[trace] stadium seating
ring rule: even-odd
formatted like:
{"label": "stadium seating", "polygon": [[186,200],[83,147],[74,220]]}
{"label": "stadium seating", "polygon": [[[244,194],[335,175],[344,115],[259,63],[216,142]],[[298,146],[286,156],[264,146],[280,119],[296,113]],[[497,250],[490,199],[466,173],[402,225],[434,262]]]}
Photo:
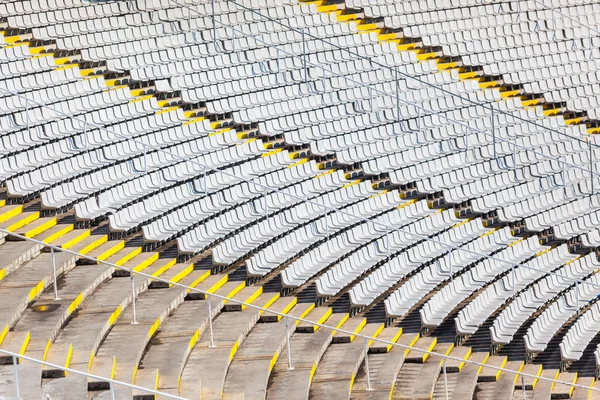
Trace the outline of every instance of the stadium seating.
{"label": "stadium seating", "polygon": [[[11,0],[0,3],[0,337],[0,348],[57,365],[191,399],[454,398],[586,398],[600,367],[598,321],[599,169],[598,30],[600,6],[588,0],[466,1],[316,0],[195,0],[49,1]],[[19,373],[20,398],[105,398],[130,399],[160,398],[38,364],[0,354],[0,397],[16,394],[14,371]],[[269,309],[265,312],[220,296]]]}

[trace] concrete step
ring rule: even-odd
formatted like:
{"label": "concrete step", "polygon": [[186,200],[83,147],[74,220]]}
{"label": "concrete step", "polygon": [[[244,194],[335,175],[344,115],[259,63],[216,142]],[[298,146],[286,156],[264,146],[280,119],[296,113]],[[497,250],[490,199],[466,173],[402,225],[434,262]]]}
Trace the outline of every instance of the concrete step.
{"label": "concrete step", "polygon": [[0,282],[17,269],[30,260],[38,256],[43,246],[32,242],[22,241],[24,242],[7,242],[0,245]]}
{"label": "concrete step", "polygon": [[[397,343],[402,335],[403,333],[403,329],[399,327],[386,327],[377,338],[386,342],[373,341],[370,346],[369,351],[371,353],[385,353],[391,351],[395,346],[392,344],[385,343],[385,342]],[[404,351],[404,349],[401,350]]]}
{"label": "concrete step", "polygon": [[[593,391],[579,387],[576,387],[573,392],[572,399],[581,400],[586,400],[591,399]],[[585,386],[589,388],[593,388],[595,383],[595,377],[578,377],[577,384]]]}
{"label": "concrete step", "polygon": [[[72,247],[86,238],[91,234],[91,229],[73,229],[62,235],[53,240],[52,240],[51,244],[60,247],[64,249],[71,249]],[[63,228],[67,230],[67,227]]]}
{"label": "concrete step", "polygon": [[[209,319],[208,302],[202,301],[184,301],[167,319],[160,327],[150,342],[141,362],[135,380],[136,385],[144,387],[154,387],[158,390],[179,390],[179,383],[186,363],[192,351],[204,333],[209,329]],[[213,315],[218,315],[220,308],[220,303],[211,304]],[[145,394],[134,391],[134,399],[145,397]]]}
{"label": "concrete step", "polygon": [[[512,400],[515,388],[515,383],[519,375],[511,372],[502,372],[496,380],[491,380],[479,381],[475,394],[474,399],[479,400]],[[516,371],[521,371],[524,366],[523,361],[509,361],[504,363],[504,364],[505,368]],[[503,363],[500,359],[492,360],[492,362],[496,363],[498,362]],[[488,362],[494,357],[499,357],[497,356],[491,356]]]}
{"label": "concrete step", "polygon": [[125,240],[108,240],[92,250],[87,254],[90,257],[103,261],[107,260],[109,258],[117,252],[121,250],[125,247]]}
{"label": "concrete step", "polygon": [[[132,270],[138,272],[144,271],[146,268],[159,260],[160,256],[158,252],[141,252],[141,247],[125,247],[124,249],[117,253],[109,259],[121,257],[122,253],[127,253],[121,259],[116,261],[115,264],[123,267],[125,269],[115,269],[115,276],[120,277],[129,277],[131,274],[129,270]],[[173,265],[176,261],[173,257],[166,262]]]}
{"label": "concrete step", "polygon": [[33,222],[40,217],[39,211],[23,211],[18,213],[10,218],[0,221],[0,229],[6,230],[10,232],[15,232],[27,225]]}
{"label": "concrete step", "polygon": [[[102,376],[111,376],[118,381],[130,382],[134,381],[140,360],[149,341],[154,335],[168,315],[184,301],[186,294],[186,288],[175,286],[161,291],[145,291],[136,300],[134,313],[133,303],[127,307],[112,328],[100,346],[91,363],[90,373]],[[93,379],[88,379],[88,390],[108,390],[109,388],[106,382]],[[181,282],[184,283],[193,281],[202,271],[194,271]]]}
{"label": "concrete step", "polygon": [[[356,340],[352,342],[332,344],[328,347],[321,360],[318,366],[312,382],[309,395],[309,399],[317,399],[326,398],[332,393],[336,393],[336,397],[349,399],[357,373],[364,359],[365,355],[368,350],[369,342],[366,343],[362,340]],[[362,334],[371,337],[377,337],[383,329],[383,324],[367,324],[363,329]]]}
{"label": "concrete step", "polygon": [[[333,343],[347,343],[351,342],[356,338],[356,334],[359,334],[367,323],[367,319],[363,317],[357,317],[355,318],[348,318],[343,321],[341,326],[339,328],[352,333],[347,333],[339,331],[336,331],[333,336]],[[329,321],[326,323],[329,325]]]}
{"label": "concrete step", "polygon": [[[433,395],[435,387],[441,372],[441,367],[442,357],[435,355],[427,357],[420,363],[421,357],[415,362],[408,362],[408,357],[412,353],[421,354],[414,350],[410,350],[406,358],[405,363],[399,373],[392,395],[394,399],[430,399]],[[431,343],[435,342],[437,344],[431,350],[445,355],[449,354],[453,347],[453,343],[437,343],[437,341],[421,340],[426,338],[421,338],[415,343],[414,347],[419,347],[420,344],[431,347]]]}
{"label": "concrete step", "polygon": [[[248,286],[240,290],[233,298],[238,301],[249,304],[252,304],[255,300],[259,298],[263,292],[263,286]],[[247,306],[243,304],[232,302],[227,302],[224,307],[224,311],[241,311],[247,308]]]}
{"label": "concrete step", "polygon": [[92,234],[85,238],[71,247],[70,250],[81,254],[86,255],[93,250],[108,241],[108,235],[102,235]]}
{"label": "concrete step", "polygon": [[[110,278],[113,269],[98,265],[87,265],[85,266],[78,266],[64,274],[59,281],[58,293],[59,299],[56,301],[53,286],[48,287],[41,296],[28,307],[12,330],[7,334],[7,338],[16,335],[30,334],[29,344],[25,354],[34,358],[43,359],[47,353],[58,332],[71,315],[76,312],[80,304],[104,281]],[[69,362],[69,355],[65,354],[61,365],[68,366]]]}
{"label": "concrete step", "polygon": [[[177,264],[175,258],[171,258],[167,259],[160,259],[155,262],[163,262],[166,271],[160,276],[161,280],[152,280],[149,287],[151,289],[162,289],[172,287],[173,283],[177,283],[186,277],[194,271],[194,266],[190,263],[191,264],[183,263]],[[163,280],[167,280],[172,283],[163,282]],[[197,277],[203,274],[196,274]]]}
{"label": "concrete step", "polygon": [[[292,334],[296,328],[296,324],[288,321],[287,327],[285,321],[280,321],[274,324],[257,324],[248,335],[245,341],[235,355],[225,378],[223,389],[223,399],[230,399],[243,397],[245,399],[265,399],[267,392],[267,388],[271,372],[287,342],[287,336]],[[294,317],[303,318],[313,309],[312,304],[300,303],[293,308],[288,314]]]}
{"label": "concrete step", "polygon": [[[287,345],[274,367],[267,392],[267,399],[280,400],[304,399],[308,398],[312,379],[315,373],[321,358],[332,340],[332,334],[331,330],[325,329],[321,329],[311,335],[295,332],[290,339],[290,352],[292,365],[292,369],[289,369],[287,354]],[[347,314],[338,313],[331,316],[329,320],[330,323],[339,323]]]}
{"label": "concrete step", "polygon": [[[522,380],[519,376],[516,382],[515,387],[516,390],[522,390],[524,386],[526,391],[530,390],[534,390],[536,386],[539,381],[539,378],[535,378],[528,376],[524,376]],[[528,364],[523,367],[522,372],[526,373],[530,375],[534,375],[537,377],[541,376],[543,369],[542,365]]]}
{"label": "concrete step", "polygon": [[[420,337],[417,341],[413,346],[418,349],[422,349],[426,351],[433,351],[433,350],[437,344],[437,337]],[[409,350],[405,360],[408,363],[423,363],[429,358],[429,354],[416,350]]]}
{"label": "concrete step", "polygon": [[53,227],[57,225],[58,221],[58,217],[48,217],[40,218],[38,217],[31,222],[26,224],[19,228],[14,230],[13,232],[20,235],[24,236],[28,238],[34,238],[44,232]]}
{"label": "concrete step", "polygon": [[74,230],[74,224],[63,223],[59,222],[58,224],[52,227],[37,235],[36,235],[35,239],[43,242],[47,244],[55,244],[55,242],[63,236],[70,232]]}
{"label": "concrete step", "polygon": [[[498,380],[502,373],[502,371],[494,368],[484,366],[480,368],[478,382],[494,382]],[[504,368],[508,362],[508,358],[505,356],[491,356],[486,360],[485,364],[493,367],[497,367]]]}
{"label": "concrete step", "polygon": [[[0,333],[13,327],[26,309],[29,303],[35,300],[43,293],[44,289],[51,285],[54,279],[52,261],[50,254],[42,254],[37,257],[29,261],[0,282],[0,298],[2,298],[3,303],[0,309]],[[65,253],[57,253],[55,259],[57,276],[60,276],[75,267],[75,257]]]}
{"label": "concrete step", "polygon": [[[551,399],[564,399],[571,398],[573,394],[574,390],[574,386],[569,385],[560,383],[556,383],[553,387],[551,391]],[[578,382],[578,372],[561,372],[557,378],[559,381],[566,382],[574,384]]]}
{"label": "concrete step", "polygon": [[[214,321],[212,347],[209,331],[205,331],[191,353],[181,375],[180,395],[187,398],[221,399],[226,375],[231,362],[250,331],[259,320],[259,313],[253,309],[248,308],[240,312],[220,314]],[[273,296],[266,296],[260,301],[265,301],[265,298]]]}
{"label": "concrete step", "polygon": [[[333,313],[333,309],[329,307],[315,307],[307,314],[305,318],[306,320],[320,324],[325,324],[327,320]],[[317,331],[320,327],[316,325],[311,324],[307,322],[299,322],[296,329],[300,333],[313,333]]]}
{"label": "concrete step", "polygon": [[[298,302],[297,297],[291,296],[287,296],[285,297],[281,297],[280,300],[273,304],[269,309],[275,312],[283,314],[287,314],[291,309],[295,307]],[[277,322],[284,318],[280,315],[269,312],[265,312],[261,315],[260,322]]]}
{"label": "concrete step", "polygon": [[460,361],[452,359],[446,359],[446,373],[455,373],[460,372],[465,365],[467,359],[468,361],[472,353],[472,348],[464,346],[457,346],[452,349],[449,355],[453,357],[462,359],[464,361]]}
{"label": "concrete step", "polygon": [[[123,278],[114,278],[104,282],[85,300],[80,304],[79,309],[59,332],[47,355],[48,362],[59,364],[64,361],[64,355],[73,347],[71,362],[71,367],[87,372],[92,353],[96,354],[102,339],[121,316],[132,300],[131,292],[132,288],[131,279]],[[146,291],[150,280],[136,275],[134,282],[137,296]],[[147,272],[152,273],[158,266],[150,265]]]}
{"label": "concrete step", "polygon": [[[354,385],[351,394],[351,399],[362,400],[378,399],[387,400],[392,396],[394,386],[400,371],[404,364],[405,356],[405,349],[399,346],[392,346],[389,351],[377,351],[373,352],[373,343],[368,354],[369,368],[369,375],[367,379],[365,362],[356,377]],[[417,340],[419,336],[415,334],[407,334],[399,336],[393,341],[400,344],[408,345]],[[387,337],[393,338],[401,332],[401,328],[385,328],[379,338],[385,333]]]}

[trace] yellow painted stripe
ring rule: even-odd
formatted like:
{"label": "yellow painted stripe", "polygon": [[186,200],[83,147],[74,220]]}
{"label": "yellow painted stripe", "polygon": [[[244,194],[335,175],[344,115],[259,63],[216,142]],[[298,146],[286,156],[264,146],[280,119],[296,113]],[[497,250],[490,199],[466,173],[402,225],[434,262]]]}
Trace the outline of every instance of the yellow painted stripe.
{"label": "yellow painted stripe", "polygon": [[[383,322],[378,329],[373,333],[371,337],[373,338],[377,338],[385,328],[385,324]],[[369,346],[375,341],[372,339],[367,342],[368,346]]]}
{"label": "yellow painted stripe", "polygon": [[18,229],[22,228],[24,226],[38,219],[39,219],[40,214],[39,212],[35,212],[33,213],[26,216],[26,217],[16,221],[7,227],[8,232],[13,232]]}
{"label": "yellow painted stripe", "polygon": [[72,224],[68,224],[70,225],[67,225],[63,228],[49,236],[45,239],[42,241],[46,244],[49,244],[53,242],[68,233],[74,229],[74,225]]}
{"label": "yellow painted stripe", "polygon": [[71,315],[77,308],[81,303],[83,299],[83,293],[81,293],[74,299],[76,300],[72,301],[67,310],[67,315]]}
{"label": "yellow painted stripe", "polygon": [[[420,334],[418,332],[413,339],[409,342],[408,346],[410,347],[414,346],[414,345],[418,340],[420,338]],[[407,348],[406,348],[404,352],[404,357],[406,357],[411,349]]]}
{"label": "yellow painted stripe", "polygon": [[[227,294],[225,294],[225,297],[232,298],[243,289],[246,285],[245,281],[241,281],[236,287]],[[224,300],[224,305],[227,301],[228,300]]]}
{"label": "yellow painted stripe", "polygon": [[28,298],[30,302],[31,301],[32,301],[44,290],[45,286],[45,281],[43,280],[41,280],[35,287],[30,290]]}
{"label": "yellow painted stripe", "polygon": [[309,382],[312,384],[313,379],[316,372],[317,367],[317,363],[315,362],[314,362],[311,369],[309,378]]}
{"label": "yellow painted stripe", "polygon": [[52,342],[50,339],[49,339],[46,344],[42,359],[42,361],[46,361],[47,357],[47,355],[51,346]]}
{"label": "yellow painted stripe", "polygon": [[472,353],[472,349],[470,346],[467,352],[467,353],[463,359],[465,361],[460,362],[458,366],[458,368],[459,372],[460,372],[466,363],[467,359],[468,361]]}
{"label": "yellow painted stripe", "polygon": [[0,269],[0,281],[6,277],[6,270],[7,269],[4,268]]}
{"label": "yellow painted stripe", "polygon": [[79,253],[84,254],[84,255],[88,253],[99,246],[108,241],[108,235],[102,235],[97,239],[80,250]]}
{"label": "yellow painted stripe", "polygon": [[[328,318],[332,315],[333,311],[333,309],[329,307],[327,311],[316,321],[315,322],[319,324],[324,324]],[[313,325],[314,331],[315,332],[321,327],[317,325]],[[299,318],[304,318],[304,316],[303,316]]]}
{"label": "yellow painted stripe", "polygon": [[119,251],[124,248],[125,244],[125,240],[121,240],[115,245],[101,254],[97,257],[96,258],[101,261],[103,261],[107,259],[118,252]]}
{"label": "yellow painted stripe", "polygon": [[133,99],[132,99],[128,102],[133,103],[134,103],[143,101],[148,100],[154,97],[152,96],[154,95],[146,95],[144,96],[137,97]]}
{"label": "yellow painted stripe", "polygon": [[[350,314],[346,313],[339,322],[340,323],[336,324],[335,328],[339,328],[349,319],[349,315]],[[332,330],[332,335],[335,335],[337,331],[338,330],[334,330],[336,329]]]}
{"label": "yellow painted stripe", "polygon": [[[190,264],[185,268],[174,276],[170,281],[172,283],[177,283],[191,273],[194,269],[194,265]],[[176,259],[172,259],[174,265],[176,263]],[[171,263],[167,264],[168,265]]]}
{"label": "yellow painted stripe", "polygon": [[[356,335],[356,334],[360,333],[365,326],[366,326],[367,320],[368,319],[364,318],[357,328],[352,332],[355,334],[351,335],[350,336],[350,340],[351,342],[355,339]],[[381,329],[383,329],[382,327]]]}
{"label": "yellow painted stripe", "polygon": [[[193,288],[195,287],[211,275],[210,272],[210,270],[208,270],[205,272],[199,277],[192,282],[189,286],[189,287]],[[187,289],[188,294],[190,290],[191,289]]]}
{"label": "yellow painted stripe", "polygon": [[[487,360],[489,359],[490,355],[488,352],[480,364],[486,364]],[[481,365],[478,369],[478,371],[477,375],[480,375],[481,372],[484,367],[485,366]]]}
{"label": "yellow painted stripe", "polygon": [[206,290],[206,292],[211,293],[213,293],[221,287],[226,283],[228,282],[229,275],[223,275],[223,277],[219,279],[219,280]]}
{"label": "yellow painted stripe", "polygon": [[[263,287],[261,286],[250,296],[246,299],[245,298],[244,303],[251,304],[263,293]],[[241,306],[242,311],[243,310],[247,307],[247,306],[243,304]]]}
{"label": "yellow painted stripe", "polygon": [[56,217],[52,218],[44,223],[39,225],[39,226],[30,230],[25,232],[24,236],[28,238],[32,238],[40,234],[53,227],[57,224],[58,220]]}
{"label": "yellow painted stripe", "polygon": [[[166,264],[155,271],[151,276],[158,277],[164,273],[175,265],[177,260],[174,258]],[[193,263],[192,265],[192,270],[193,268]]]}
{"label": "yellow painted stripe", "polygon": [[175,111],[179,109],[179,106],[174,106],[172,107],[168,107],[160,110],[156,112],[157,116],[159,114],[167,113],[173,111]]}
{"label": "yellow painted stripe", "polygon": [[[268,308],[277,300],[281,297],[280,293],[274,293],[271,299],[266,302],[262,307],[263,308],[267,309]],[[262,315],[264,312],[264,310],[260,310],[258,315]]]}
{"label": "yellow painted stripe", "polygon": [[65,368],[69,368],[73,353],[73,347],[71,343],[69,346],[69,351],[68,349],[67,356],[65,362]]}
{"label": "yellow painted stripe", "polygon": [[158,390],[159,383],[160,377],[159,370],[157,367],[156,371],[155,376],[154,390]]}
{"label": "yellow painted stripe", "polygon": [[121,266],[142,252],[142,248],[140,247],[135,247],[128,253],[115,262],[116,265]]}
{"label": "yellow painted stripe", "polygon": [[190,351],[194,348],[200,336],[201,332],[199,328],[198,328],[190,340],[188,347]]}
{"label": "yellow painted stripe", "polygon": [[0,207],[4,207],[6,204],[6,200],[4,199],[0,199]]}
{"label": "yellow painted stripe", "polygon": [[10,211],[5,211],[4,213],[0,214],[0,223],[8,220],[21,213],[23,209],[23,205],[19,205],[9,210]]}
{"label": "yellow painted stripe", "polygon": [[120,306],[118,306],[116,310],[112,313],[108,320],[109,326],[113,326],[116,321],[120,315],[122,311],[122,307]]}
{"label": "yellow painted stripe", "polygon": [[206,118],[204,117],[196,117],[198,118],[194,118],[188,121],[183,122],[182,125],[183,126],[192,125],[190,124],[195,124],[195,123],[203,121]]}
{"label": "yellow painted stripe", "polygon": [[8,324],[7,324],[0,333],[0,345],[2,344],[9,330],[9,328]]}
{"label": "yellow painted stripe", "polygon": [[90,353],[90,355],[88,363],[88,373],[90,373],[91,369],[91,368],[95,354],[93,350]]}
{"label": "yellow painted stripe", "polygon": [[271,373],[278,358],[280,353],[278,349],[273,356],[270,363],[269,369],[269,373]]}
{"label": "yellow painted stripe", "polygon": [[263,158],[279,153],[283,151],[283,148],[279,148],[279,149],[272,150],[268,152],[262,154],[261,157]]}
{"label": "yellow painted stripe", "polygon": [[[433,349],[437,344],[437,336],[432,342],[427,349],[427,351],[432,351]],[[422,357],[422,361],[425,362],[430,355],[431,354],[425,353],[424,353]]]}
{"label": "yellow painted stripe", "polygon": [[139,272],[143,270],[152,264],[159,259],[159,252],[155,253],[150,257],[145,260],[141,263],[134,267],[133,269],[135,272]]}
{"label": "yellow painted stripe", "polygon": [[113,365],[111,371],[110,379],[114,379],[117,364],[116,357],[115,355],[113,358]]}
{"label": "yellow painted stripe", "polygon": [[233,346],[230,352],[229,357],[229,362],[231,362],[236,354],[239,347],[239,342],[237,339]]}
{"label": "yellow painted stripe", "polygon": [[[304,319],[310,312],[311,311],[315,308],[315,304],[313,303],[304,311],[301,314],[298,318],[302,319]],[[298,325],[300,321],[299,319],[296,320],[296,325]]]}
{"label": "yellow painted stripe", "polygon": [[162,321],[161,318],[157,318],[156,320],[151,327],[148,333],[148,338],[152,338],[157,329],[160,327]]}
{"label": "yellow painted stripe", "polygon": [[20,355],[24,355],[29,344],[31,337],[30,331],[28,331],[26,335],[23,343],[20,349],[18,354]]}
{"label": "yellow painted stripe", "polygon": [[68,249],[91,235],[91,230],[87,229],[82,232],[82,233],[78,235],[74,238],[68,241],[61,246],[64,249]]}

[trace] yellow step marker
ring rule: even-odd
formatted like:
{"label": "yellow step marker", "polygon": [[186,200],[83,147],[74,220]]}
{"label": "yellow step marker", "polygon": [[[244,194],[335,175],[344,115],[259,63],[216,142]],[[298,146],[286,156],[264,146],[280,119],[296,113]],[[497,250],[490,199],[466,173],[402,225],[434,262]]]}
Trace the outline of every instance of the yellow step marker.
{"label": "yellow step marker", "polygon": [[157,102],[160,108],[165,107],[166,107],[170,106],[171,102],[172,99],[166,99],[164,100],[160,100]]}
{"label": "yellow step marker", "polygon": [[439,70],[444,70],[456,68],[458,66],[457,62],[439,62],[439,59],[437,65],[437,66]]}
{"label": "yellow step marker", "polygon": [[548,110],[544,110],[543,113],[546,116],[555,116],[561,113],[560,109],[546,109]]}
{"label": "yellow step marker", "polygon": [[377,38],[382,41],[388,41],[393,42],[396,40],[402,40],[397,38],[397,33],[386,33],[382,34],[379,34]]}
{"label": "yellow step marker", "polygon": [[569,125],[574,125],[581,124],[582,120],[582,118],[579,117],[575,118],[565,119],[564,122]]}
{"label": "yellow step marker", "polygon": [[0,223],[4,222],[14,217],[19,214],[23,211],[23,206],[21,205],[17,205],[15,206],[5,206],[1,209],[0,210]]}
{"label": "yellow step marker", "polygon": [[76,244],[88,237],[89,237],[91,233],[91,229],[85,229],[79,234],[74,237],[65,243],[60,246],[64,249],[68,249],[72,247]]}
{"label": "yellow step marker", "polygon": [[422,60],[421,61],[436,59],[438,56],[438,54],[436,53],[424,53],[419,52],[416,56],[418,60]]}
{"label": "yellow step marker", "polygon": [[5,206],[6,204],[6,200],[4,199],[0,199],[0,208]]}
{"label": "yellow step marker", "polygon": [[54,217],[43,223],[38,225],[38,226],[25,231],[24,236],[28,238],[32,238],[40,234],[53,227],[57,224],[58,220],[58,218]]}
{"label": "yellow step marker", "polygon": [[520,95],[519,90],[508,90],[504,91],[501,91],[500,93],[501,97],[505,99],[508,98],[513,97],[517,97]]}
{"label": "yellow step marker", "polygon": [[74,230],[74,225],[72,224],[68,224],[61,228],[57,231],[45,238],[43,241],[45,244],[49,244],[55,241],[73,230]]}
{"label": "yellow step marker", "polygon": [[40,216],[40,212],[34,212],[30,213],[24,213],[15,218],[11,218],[8,222],[12,222],[7,228],[8,232],[13,232],[37,220]]}
{"label": "yellow step marker", "polygon": [[337,10],[338,10],[338,4],[331,4],[329,5],[323,5],[317,6],[317,11],[320,12],[326,13],[329,12],[333,12]]}
{"label": "yellow step marker", "polygon": [[498,86],[500,82],[496,81],[487,81],[485,82],[479,82],[479,84],[480,88],[484,89],[489,88],[494,88]]}
{"label": "yellow step marker", "polygon": [[97,260],[103,261],[107,260],[107,259],[121,250],[125,247],[125,242],[126,241],[122,240],[115,245],[105,251],[96,257]]}
{"label": "yellow step marker", "polygon": [[142,248],[140,247],[132,247],[123,250],[122,254],[120,253],[115,254],[116,257],[119,257],[117,261],[113,263],[119,266],[122,266],[127,262],[142,252]]}
{"label": "yellow step marker", "polygon": [[349,22],[357,20],[359,17],[359,15],[357,14],[340,14],[336,15],[337,22]]}
{"label": "yellow step marker", "polygon": [[151,256],[147,258],[143,261],[135,266],[133,269],[134,272],[139,272],[145,269],[151,265],[159,259],[159,253],[157,252]]}
{"label": "yellow step marker", "polygon": [[466,80],[467,79],[472,79],[477,77],[477,72],[473,71],[471,72],[463,72],[458,74],[460,79]]}
{"label": "yellow step marker", "polygon": [[85,255],[99,246],[108,241],[108,235],[101,235],[101,236],[94,240],[90,243],[88,244],[80,250],[78,252],[84,255]]}

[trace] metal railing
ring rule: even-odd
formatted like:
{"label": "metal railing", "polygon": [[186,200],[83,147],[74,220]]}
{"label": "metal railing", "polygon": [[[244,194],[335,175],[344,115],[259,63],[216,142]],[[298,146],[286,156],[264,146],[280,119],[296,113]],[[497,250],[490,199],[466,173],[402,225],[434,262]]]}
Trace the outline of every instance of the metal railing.
{"label": "metal railing", "polygon": [[[311,204],[323,210],[323,216],[326,223],[330,214],[336,212],[349,217],[355,218],[356,216],[345,211],[310,199],[305,199],[278,188],[243,178],[200,162],[195,159],[181,156],[171,151],[145,143],[138,139],[128,137],[111,129],[89,122],[79,117],[75,117],[53,107],[37,102],[22,94],[0,88],[0,92],[20,97],[25,100],[27,112],[30,108],[30,104],[49,110],[63,117],[68,118],[81,124],[84,134],[90,134],[91,129],[96,129],[106,132],[134,143],[142,147],[145,161],[147,151],[153,151],[170,156],[174,160],[189,163],[198,168],[198,177],[203,176],[206,183],[207,173],[211,172],[239,180],[257,188],[262,192],[266,203],[267,196],[273,193],[280,193],[285,197]],[[468,144],[468,135],[472,133],[480,133],[492,138],[495,147],[495,142],[503,142],[512,147],[515,153],[517,149],[557,162],[565,168],[582,170],[590,174],[591,197],[600,193],[593,193],[594,183],[600,177],[600,173],[595,172],[592,148],[598,146],[590,141],[585,141],[589,147],[590,162],[588,167],[566,162],[564,158],[558,158],[519,144],[515,141],[497,136],[493,128],[491,132],[470,127],[463,121],[456,120],[399,97],[399,93],[388,93],[351,78],[336,73],[320,65],[309,61],[304,57],[297,56],[279,48],[275,45],[253,38],[258,42],[277,49],[277,52],[303,61],[305,68],[309,66],[321,69],[325,73],[344,79],[358,86],[370,88],[372,92],[386,96],[408,105],[419,111],[418,118],[422,118],[422,111],[438,115],[445,120],[459,125],[464,128]],[[523,263],[516,263],[504,260],[499,257],[481,253],[435,239],[425,235],[410,231],[402,227],[396,227],[365,218],[360,218],[360,221],[379,228],[387,239],[391,233],[398,232],[444,246],[449,251],[459,251],[507,265],[514,273],[514,269],[520,267],[539,271],[538,268],[528,266]],[[555,275],[577,284],[594,285],[589,282],[577,279],[554,272],[542,271],[546,274]],[[239,28],[229,26],[213,19],[226,29],[245,35]],[[189,9],[199,15],[197,11],[175,0],[170,0],[170,2]],[[492,119],[501,111],[491,106]],[[386,244],[389,257],[395,256],[398,250],[393,255],[390,246]],[[27,117],[26,129],[31,129],[29,122],[29,113]],[[143,172],[148,173],[147,163],[145,163]],[[208,188],[205,183],[204,190],[206,195],[209,191]],[[254,13],[258,12],[241,5]],[[402,121],[399,114],[397,123]],[[576,141],[581,139],[570,137]],[[420,130],[413,133],[418,135]],[[236,5],[235,1],[228,0]],[[400,85],[396,84],[397,90]],[[419,122],[418,127],[423,125]]]}
{"label": "metal railing", "polygon": [[[373,342],[442,358],[442,371],[444,378],[446,399],[450,398],[447,378],[446,362],[450,360],[514,374],[521,378],[523,397],[527,398],[526,388],[524,382],[524,378],[531,378],[570,386],[587,390],[600,392],[600,388],[596,388],[531,374],[461,358],[429,350],[420,349],[413,346],[382,339],[347,330],[342,327],[331,326],[273,310],[233,298],[213,293],[166,279],[129,268],[82,254],[68,249],[63,249],[57,246],[10,232],[0,227],[0,231],[13,237],[42,245],[53,250],[52,257],[58,251],[70,254],[82,259],[106,265],[115,269],[130,272],[132,284],[132,296],[131,307],[135,310],[136,299],[135,292],[135,275],[140,276],[144,278],[160,282],[196,293],[205,295],[208,306],[208,315],[210,347],[215,347],[214,342],[213,319],[217,315],[213,315],[211,302],[213,298],[219,300],[225,300],[229,303],[234,303],[259,312],[267,312],[280,316],[284,321],[286,328],[290,326],[291,321],[297,324],[301,322],[317,327],[345,334],[363,339],[364,344],[365,372],[368,384],[367,390],[371,390],[368,354],[369,346]],[[69,372],[77,373],[78,371],[33,359],[16,353],[9,352],[0,348],[0,352],[13,356],[13,362],[15,366],[15,377],[18,382],[18,372],[16,365],[15,358],[21,358],[40,363]],[[127,387],[144,390],[150,393],[163,394],[152,390],[146,389],[90,374],[79,373],[83,375],[109,382],[113,385],[122,384]],[[286,329],[287,362],[289,371],[294,369],[292,356],[290,339],[291,333]],[[58,293],[56,269],[54,269],[52,279],[55,293]],[[134,310],[132,324],[137,324]],[[179,397],[173,396],[169,398],[182,399]]]}
{"label": "metal railing", "polygon": [[[128,383],[97,375],[84,372],[74,369],[58,365],[41,360],[21,354],[13,352],[0,348],[0,354],[12,357],[14,376],[15,394],[17,399],[21,399],[21,390],[19,382],[19,375],[18,368],[19,360],[25,360],[39,365],[43,367],[48,367],[73,374],[109,383],[109,392],[110,390],[112,400],[117,400],[115,387],[123,387],[137,390],[142,392],[161,396],[161,398],[166,398],[180,400],[186,400],[185,398],[175,395]],[[49,394],[46,400],[60,400],[56,398],[51,398]]]}

